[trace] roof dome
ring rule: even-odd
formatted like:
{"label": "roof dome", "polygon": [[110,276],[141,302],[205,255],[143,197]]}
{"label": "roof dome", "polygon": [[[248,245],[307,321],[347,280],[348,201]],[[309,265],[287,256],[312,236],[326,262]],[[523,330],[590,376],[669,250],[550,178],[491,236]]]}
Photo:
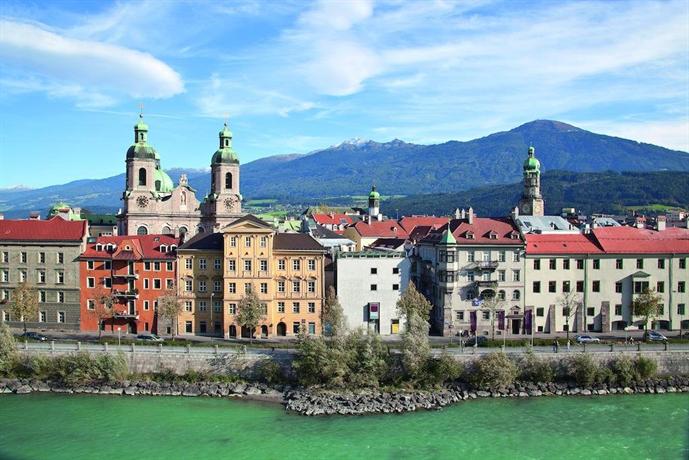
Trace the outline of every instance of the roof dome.
{"label": "roof dome", "polygon": [[369,198],[372,199],[379,199],[380,197],[380,196],[379,192],[376,191],[376,187],[372,185],[372,189],[370,193],[369,194]]}
{"label": "roof dome", "polygon": [[[173,183],[171,179],[168,174],[161,169],[154,169],[154,183],[156,186],[156,191],[160,193],[170,193],[174,188]],[[160,186],[157,185],[160,184]]]}
{"label": "roof dome", "polygon": [[139,120],[135,126],[134,125],[135,130],[142,131],[147,131],[148,129],[148,125],[144,122],[142,113],[139,116]]}
{"label": "roof dome", "polygon": [[220,142],[219,149],[214,154],[212,158],[211,164],[218,164],[239,163],[238,154],[232,149],[232,133],[226,122],[223,128],[219,133],[219,138]]}
{"label": "roof dome", "polygon": [[540,161],[534,157],[535,151],[534,147],[529,147],[528,154],[528,158],[524,162],[523,167],[524,171],[536,171],[540,172]]}
{"label": "roof dome", "polygon": [[160,159],[160,158],[156,150],[151,146],[144,142],[144,143],[139,142],[130,146],[127,152],[126,158],[131,159],[135,158],[138,159]]}

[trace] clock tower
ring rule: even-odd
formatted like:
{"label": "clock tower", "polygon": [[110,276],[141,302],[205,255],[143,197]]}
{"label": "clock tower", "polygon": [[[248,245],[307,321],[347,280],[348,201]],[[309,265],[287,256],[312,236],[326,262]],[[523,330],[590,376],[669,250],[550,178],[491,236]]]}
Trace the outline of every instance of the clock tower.
{"label": "clock tower", "polygon": [[531,146],[528,150],[528,156],[523,165],[523,171],[524,189],[518,206],[520,214],[525,215],[540,216],[544,216],[544,202],[541,194],[540,185],[540,164],[539,160],[535,158],[535,149]]}
{"label": "clock tower", "polygon": [[211,189],[205,200],[204,207],[206,218],[214,222],[216,228],[220,227],[233,221],[241,214],[240,173],[239,157],[232,147],[232,133],[225,122],[223,129],[219,133],[219,149],[212,155],[211,166]]}

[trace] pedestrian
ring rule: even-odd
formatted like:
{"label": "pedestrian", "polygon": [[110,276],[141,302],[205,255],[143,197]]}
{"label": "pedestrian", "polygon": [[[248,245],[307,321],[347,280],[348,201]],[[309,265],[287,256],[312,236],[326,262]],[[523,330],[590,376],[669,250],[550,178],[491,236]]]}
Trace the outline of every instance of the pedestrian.
{"label": "pedestrian", "polygon": [[555,341],[555,353],[558,353],[559,351],[559,343],[556,338]]}
{"label": "pedestrian", "polygon": [[556,347],[557,349],[557,340],[553,340],[552,346],[552,350],[554,354],[555,353],[557,352]]}
{"label": "pedestrian", "polygon": [[567,340],[567,345],[566,343],[567,349],[567,350],[569,353],[571,344],[570,340]]}

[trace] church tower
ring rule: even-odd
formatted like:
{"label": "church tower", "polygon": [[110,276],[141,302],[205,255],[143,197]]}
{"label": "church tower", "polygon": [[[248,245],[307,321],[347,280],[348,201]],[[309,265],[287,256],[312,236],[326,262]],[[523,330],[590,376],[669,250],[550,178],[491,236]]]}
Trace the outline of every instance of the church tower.
{"label": "church tower", "polygon": [[212,155],[211,166],[211,189],[206,199],[205,208],[206,218],[215,222],[215,226],[222,226],[231,222],[241,213],[240,168],[238,156],[232,147],[232,133],[225,122],[223,129],[219,133],[219,149]]}
{"label": "church tower", "polygon": [[529,147],[528,152],[528,156],[523,165],[523,170],[524,188],[522,196],[519,202],[519,213],[523,215],[544,216],[544,202],[541,194],[540,185],[540,164],[539,160],[535,158],[535,151],[534,147]]}
{"label": "church tower", "polygon": [[368,199],[368,215],[372,218],[379,218],[380,210],[380,194],[376,191],[376,187],[377,186],[373,185],[370,193]]}

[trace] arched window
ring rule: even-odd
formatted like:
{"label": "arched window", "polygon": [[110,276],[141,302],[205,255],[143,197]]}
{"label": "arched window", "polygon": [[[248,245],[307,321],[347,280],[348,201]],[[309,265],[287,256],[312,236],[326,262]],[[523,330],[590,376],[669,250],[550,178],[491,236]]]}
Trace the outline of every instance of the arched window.
{"label": "arched window", "polygon": [[147,182],[146,173],[146,169],[144,168],[140,168],[138,174],[138,185],[141,186],[145,186]]}
{"label": "arched window", "polygon": [[500,290],[498,293],[498,298],[503,301],[506,300],[506,294],[504,290]]}
{"label": "arched window", "polygon": [[146,227],[144,226],[139,226],[137,229],[137,235],[147,235],[148,233],[148,231]]}
{"label": "arched window", "polygon": [[227,172],[225,176],[225,189],[232,189],[232,174],[231,172]]}
{"label": "arched window", "polygon": [[162,234],[168,234],[166,235],[173,234],[173,233],[170,227],[166,225],[162,229]]}
{"label": "arched window", "polygon": [[181,227],[180,227],[179,231],[180,235],[183,235],[187,233],[188,231],[187,227],[183,226]]}
{"label": "arched window", "polygon": [[155,187],[156,191],[160,191],[161,189],[161,182],[160,180],[156,180],[155,183]]}
{"label": "arched window", "polygon": [[519,300],[520,298],[520,292],[519,290],[515,290],[513,291],[512,300]]}
{"label": "arched window", "polygon": [[205,230],[204,229],[202,226],[199,226],[197,229],[197,233],[204,233]]}

